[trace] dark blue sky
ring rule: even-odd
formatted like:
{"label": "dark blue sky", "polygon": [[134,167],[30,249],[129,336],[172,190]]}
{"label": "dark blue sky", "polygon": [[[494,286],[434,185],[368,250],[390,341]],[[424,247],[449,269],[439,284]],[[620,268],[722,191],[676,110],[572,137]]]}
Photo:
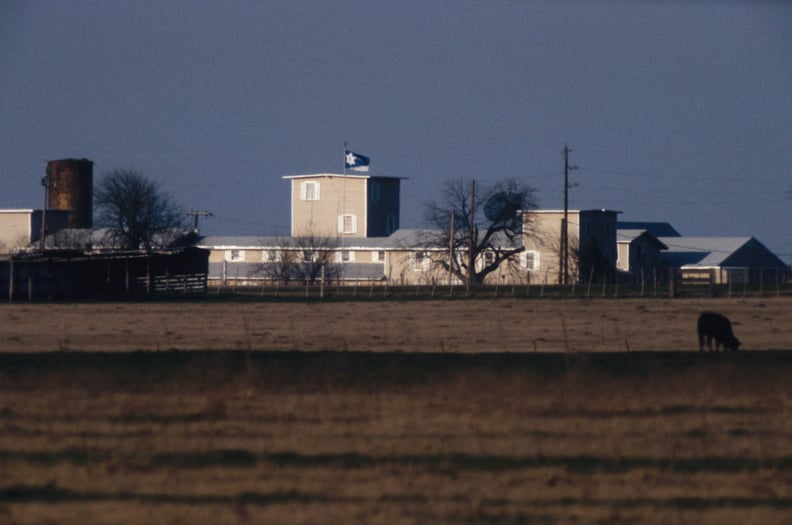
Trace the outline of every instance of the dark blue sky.
{"label": "dark blue sky", "polygon": [[216,215],[201,224],[206,234],[283,234],[289,230],[289,185],[284,175],[342,170],[343,144],[370,157],[375,174],[408,177],[402,187],[402,227],[421,227],[423,202],[438,195],[442,182],[456,177],[475,178],[483,183],[516,177],[537,188],[540,208],[562,207],[562,149],[565,142],[573,148],[570,207],[620,209],[624,220],[670,221],[683,235],[752,235],[787,259],[792,255],[792,200],[785,195],[792,182],[792,2],[718,0],[662,1],[430,1],[150,1],[83,0],[79,2],[3,0],[0,7],[0,208],[39,207],[42,199],[40,180],[46,160],[81,156],[95,161],[96,176],[115,168],[137,169],[156,180],[185,208],[207,209]]}

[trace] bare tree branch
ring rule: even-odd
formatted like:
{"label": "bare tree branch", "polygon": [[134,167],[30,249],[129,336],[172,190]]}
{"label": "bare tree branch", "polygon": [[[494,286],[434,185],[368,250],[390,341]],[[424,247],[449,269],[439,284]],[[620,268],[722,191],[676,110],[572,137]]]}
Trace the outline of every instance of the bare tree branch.
{"label": "bare tree branch", "polygon": [[[531,233],[524,228],[522,211],[536,208],[535,192],[532,188],[513,180],[508,180],[489,186],[474,187],[472,181],[457,179],[445,183],[441,201],[430,201],[425,204],[424,220],[438,232],[427,241],[436,246],[453,247],[454,257],[450,258],[447,250],[445,257],[434,262],[446,270],[450,270],[458,279],[478,284],[503,264],[511,261],[524,250],[522,236]],[[454,215],[453,240],[451,236],[451,211]],[[482,257],[485,252],[493,254],[486,260]],[[468,255],[473,238],[472,258]],[[476,213],[471,217],[471,205]]]}
{"label": "bare tree branch", "polygon": [[156,182],[135,171],[119,169],[105,174],[95,189],[96,221],[97,225],[108,229],[110,239],[114,246],[126,249],[135,249],[142,248],[148,250],[162,245],[164,241],[156,238],[185,228],[184,218],[182,212],[169,195],[161,190]]}
{"label": "bare tree branch", "polygon": [[260,264],[257,273],[273,279],[281,281],[286,284],[293,280],[305,284],[314,284],[323,276],[325,280],[332,280],[340,275],[340,265],[333,264],[334,259],[339,252],[340,243],[338,238],[321,236],[314,234],[312,229],[300,236],[283,239],[279,244],[280,247],[275,255],[275,260]]}

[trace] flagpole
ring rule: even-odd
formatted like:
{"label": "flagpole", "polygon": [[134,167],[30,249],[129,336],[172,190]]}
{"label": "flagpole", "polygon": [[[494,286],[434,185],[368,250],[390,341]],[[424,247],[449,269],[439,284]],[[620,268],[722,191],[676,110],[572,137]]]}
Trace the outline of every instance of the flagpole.
{"label": "flagpole", "polygon": [[347,142],[344,140],[344,150],[343,152],[344,156],[343,160],[342,195],[342,211],[340,223],[341,225],[341,230],[340,234],[341,238],[341,246],[342,250],[341,255],[341,278],[343,278],[344,271],[343,254],[343,250],[345,246],[344,232],[346,211],[345,207],[346,199],[346,160]]}

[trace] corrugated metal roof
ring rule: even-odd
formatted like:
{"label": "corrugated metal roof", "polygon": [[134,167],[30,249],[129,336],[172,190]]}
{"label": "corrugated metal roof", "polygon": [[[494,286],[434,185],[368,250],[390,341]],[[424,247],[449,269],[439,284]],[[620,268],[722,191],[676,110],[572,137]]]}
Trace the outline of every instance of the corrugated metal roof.
{"label": "corrugated metal roof", "polygon": [[[397,249],[425,247],[430,244],[438,232],[433,230],[423,229],[400,229],[388,237],[352,237],[338,238],[337,249]],[[198,247],[213,249],[252,249],[279,248],[293,244],[293,238],[286,236],[207,236],[198,243]]]}
{"label": "corrugated metal roof", "polygon": [[659,240],[668,246],[668,250],[660,253],[661,261],[666,266],[680,267],[685,266],[716,267],[721,266],[723,262],[750,241],[752,237],[661,237]]}
{"label": "corrugated metal roof", "polygon": [[[353,250],[357,249],[398,250],[423,248],[424,249],[446,249],[446,244],[436,242],[442,236],[440,230],[426,229],[400,229],[387,237],[354,237],[334,238],[333,241],[338,243],[334,248]],[[294,245],[293,238],[286,236],[206,236],[197,243],[200,248],[215,249],[258,249],[281,248],[290,246],[299,247]],[[500,247],[514,246],[514,242],[510,241],[505,235],[501,234],[493,237],[493,242]]]}

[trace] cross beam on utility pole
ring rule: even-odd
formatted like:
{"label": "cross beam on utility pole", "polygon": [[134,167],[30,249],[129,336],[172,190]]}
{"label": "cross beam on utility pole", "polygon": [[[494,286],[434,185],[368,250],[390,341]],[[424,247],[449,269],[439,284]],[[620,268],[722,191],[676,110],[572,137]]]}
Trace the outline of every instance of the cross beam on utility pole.
{"label": "cross beam on utility pole", "polygon": [[188,216],[193,216],[193,231],[198,234],[199,231],[198,222],[200,217],[212,217],[213,215],[212,213],[204,210],[189,210],[183,213]]}

